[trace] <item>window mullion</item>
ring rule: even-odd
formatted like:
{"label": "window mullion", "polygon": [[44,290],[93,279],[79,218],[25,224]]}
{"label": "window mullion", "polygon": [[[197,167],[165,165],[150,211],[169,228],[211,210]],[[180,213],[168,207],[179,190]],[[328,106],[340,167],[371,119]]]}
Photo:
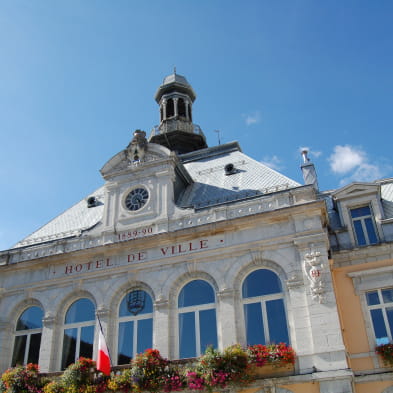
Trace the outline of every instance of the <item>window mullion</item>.
{"label": "window mullion", "polygon": [[77,329],[76,350],[75,348],[75,357],[74,361],[76,362],[79,358],[80,348],[81,330],[83,328],[79,326]]}
{"label": "window mullion", "polygon": [[366,242],[366,244],[370,244],[370,240],[368,234],[367,228],[365,222],[365,218],[361,218],[359,221],[361,222],[361,224],[364,235]]}
{"label": "window mullion", "polygon": [[265,301],[261,301],[262,315],[264,332],[265,340],[266,344],[270,343],[270,338],[268,324],[267,312],[266,307],[266,303]]}
{"label": "window mullion", "polygon": [[31,334],[27,334],[26,341],[24,357],[24,364],[27,364],[28,360],[28,355],[30,347]]}
{"label": "window mullion", "polygon": [[134,320],[133,323],[134,327],[133,325],[133,357],[134,359],[137,353],[137,344],[138,324],[138,320]]}
{"label": "window mullion", "polygon": [[195,326],[196,344],[196,355],[199,356],[201,355],[200,350],[200,326],[199,315],[199,311],[195,311],[194,316],[195,314]]}

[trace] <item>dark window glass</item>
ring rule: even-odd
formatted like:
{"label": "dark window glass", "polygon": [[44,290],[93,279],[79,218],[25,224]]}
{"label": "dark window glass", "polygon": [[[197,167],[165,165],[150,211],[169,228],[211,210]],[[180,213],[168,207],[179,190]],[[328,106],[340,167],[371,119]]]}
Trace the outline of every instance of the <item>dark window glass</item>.
{"label": "dark window glass", "polygon": [[72,304],[67,312],[65,319],[66,324],[82,322],[89,321],[95,321],[95,307],[91,300],[83,298],[76,301]]}
{"label": "dark window glass", "polygon": [[378,293],[377,291],[373,291],[371,292],[367,292],[366,294],[367,304],[370,305],[376,305],[380,303]]}
{"label": "dark window glass", "polygon": [[153,322],[152,318],[147,318],[149,319],[142,319],[138,321],[138,325],[137,346],[137,352],[139,353],[143,352],[147,349],[152,347],[153,324]]}
{"label": "dark window glass", "polygon": [[81,357],[92,358],[93,352],[94,330],[94,326],[88,326],[86,327],[82,327],[81,329],[80,346],[80,350],[78,358]]}
{"label": "dark window glass", "polygon": [[166,116],[167,118],[175,116],[174,115],[174,103],[173,99],[168,99],[166,107]]}
{"label": "dark window glass", "polygon": [[194,311],[189,313],[183,313],[179,314],[179,329],[180,335],[179,339],[180,349],[180,358],[188,358],[196,356],[196,346],[195,323],[195,315]]}
{"label": "dark window glass", "polygon": [[283,299],[277,299],[277,300],[266,301],[266,308],[268,320],[269,332],[269,339],[270,343],[278,343],[282,342],[287,343],[289,342],[286,320],[285,310],[284,306]]}
{"label": "dark window glass", "polygon": [[200,353],[203,354],[208,346],[213,346],[211,347],[217,348],[217,331],[216,316],[216,312],[214,308],[209,310],[202,310],[199,312],[200,334]]}
{"label": "dark window glass", "polygon": [[[121,317],[126,316],[130,316],[144,314],[153,312],[153,305],[151,297],[147,292],[141,290],[137,290],[129,293],[124,297],[120,305],[119,310],[119,316]],[[138,310],[136,310],[136,306],[139,306]],[[136,315],[132,311],[137,311]]]}
{"label": "dark window glass", "polygon": [[179,98],[178,103],[178,115],[181,116],[186,117],[186,108],[184,100],[181,98]]}
{"label": "dark window glass", "polygon": [[77,338],[77,333],[78,329],[76,328],[72,328],[74,329],[65,329],[64,332],[63,344],[62,361],[62,369],[65,369],[69,364],[74,363],[76,359],[75,357]]}
{"label": "dark window glass", "polygon": [[373,309],[375,310],[370,310],[372,320],[375,334],[376,338],[386,337],[388,336],[381,309]]}
{"label": "dark window glass", "polygon": [[389,325],[391,333],[392,331],[393,333],[393,307],[388,307],[390,308],[386,308],[386,312]]}
{"label": "dark window glass", "polygon": [[124,364],[128,364],[133,356],[133,351],[134,321],[128,321],[119,323],[119,331],[118,354],[118,365]]}
{"label": "dark window glass", "polygon": [[204,304],[215,303],[215,296],[214,291],[210,284],[205,281],[201,280],[194,280],[185,285],[181,291],[179,295],[178,302],[178,307],[184,307]]}
{"label": "dark window glass", "polygon": [[352,218],[356,218],[366,216],[371,215],[370,207],[369,206],[365,206],[363,207],[351,209],[351,216]]}
{"label": "dark window glass", "polygon": [[384,303],[388,303],[393,302],[393,288],[388,288],[390,289],[386,289],[382,290],[382,294],[383,300]]}
{"label": "dark window glass", "polygon": [[362,222],[359,220],[357,220],[353,222],[353,223],[356,235],[358,245],[365,245],[367,244],[363,229]]}
{"label": "dark window glass", "polygon": [[27,363],[31,363],[38,364],[39,360],[39,355],[41,339],[41,333],[37,333],[35,334],[31,334],[30,337],[30,344]]}
{"label": "dark window glass", "polygon": [[33,306],[24,311],[18,320],[16,329],[17,331],[22,330],[24,330],[42,328],[43,310],[39,307]]}
{"label": "dark window glass", "polygon": [[365,221],[366,228],[369,240],[369,244],[374,244],[378,243],[377,235],[376,234],[373,222],[371,218],[366,218]]}
{"label": "dark window glass", "polygon": [[264,333],[264,328],[263,324],[261,304],[259,303],[253,303],[251,304],[245,304],[244,307],[245,320],[247,340],[247,345],[262,344],[266,344]]}
{"label": "dark window glass", "polygon": [[17,336],[15,337],[14,346],[14,350],[13,355],[12,362],[11,366],[13,367],[17,365],[23,365],[24,363],[25,350],[26,348],[27,335],[23,335],[21,336]]}
{"label": "dark window glass", "polygon": [[273,272],[269,270],[265,269],[259,269],[249,274],[243,284],[242,290],[243,298],[247,298],[252,297],[278,293],[282,292],[281,283],[277,275]]}

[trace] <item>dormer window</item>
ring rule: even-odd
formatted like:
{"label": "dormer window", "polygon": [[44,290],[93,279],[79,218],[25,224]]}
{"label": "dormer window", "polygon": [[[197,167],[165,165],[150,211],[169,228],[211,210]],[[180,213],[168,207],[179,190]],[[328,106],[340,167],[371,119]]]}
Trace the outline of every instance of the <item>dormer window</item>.
{"label": "dormer window", "polygon": [[378,244],[378,239],[376,231],[373,217],[371,209],[369,205],[350,209],[350,212],[355,235],[356,242],[358,246],[362,246],[374,244]]}

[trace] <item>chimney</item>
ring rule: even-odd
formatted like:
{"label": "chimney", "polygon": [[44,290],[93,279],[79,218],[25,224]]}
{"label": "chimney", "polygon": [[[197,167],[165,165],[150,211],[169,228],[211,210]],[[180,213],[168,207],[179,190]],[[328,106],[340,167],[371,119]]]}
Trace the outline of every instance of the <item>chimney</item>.
{"label": "chimney", "polygon": [[318,183],[316,171],[314,165],[310,160],[308,157],[308,150],[307,148],[303,148],[301,152],[302,157],[303,159],[303,163],[301,166],[304,182],[305,185],[313,185],[314,189],[318,192]]}

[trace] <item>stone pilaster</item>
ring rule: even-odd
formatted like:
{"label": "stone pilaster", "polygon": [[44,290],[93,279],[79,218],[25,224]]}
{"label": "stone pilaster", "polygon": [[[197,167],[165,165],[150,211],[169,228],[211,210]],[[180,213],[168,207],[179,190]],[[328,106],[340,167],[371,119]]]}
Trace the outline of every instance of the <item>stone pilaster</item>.
{"label": "stone pilaster", "polygon": [[[57,330],[59,336],[62,332],[57,328],[56,322],[56,318],[52,316],[47,316],[42,319],[43,325],[41,339],[40,353],[39,358],[40,372],[46,372],[57,371],[58,368],[56,364],[56,360],[55,356],[61,354],[62,350],[61,348],[55,348],[54,341],[55,343],[55,334]],[[60,342],[61,341],[58,336],[56,342]]]}
{"label": "stone pilaster", "polygon": [[238,342],[236,335],[235,320],[236,322],[235,307],[235,298],[236,292],[231,289],[224,289],[217,293],[217,295],[219,306],[217,310],[217,316],[218,344],[220,348],[225,348]]}
{"label": "stone pilaster", "polygon": [[163,357],[171,357],[170,348],[170,341],[171,336],[169,332],[169,301],[164,299],[158,298],[154,305],[153,333],[153,347],[159,350]]}

